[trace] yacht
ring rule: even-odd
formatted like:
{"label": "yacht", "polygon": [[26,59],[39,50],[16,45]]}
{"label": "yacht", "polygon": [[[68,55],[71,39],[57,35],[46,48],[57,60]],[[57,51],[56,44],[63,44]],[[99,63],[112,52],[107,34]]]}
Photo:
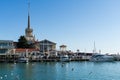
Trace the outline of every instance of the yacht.
{"label": "yacht", "polygon": [[60,61],[63,62],[67,62],[71,61],[71,60],[68,55],[64,55],[60,56]]}
{"label": "yacht", "polygon": [[92,55],[92,57],[90,58],[90,62],[91,61],[95,62],[93,61],[98,62],[102,61],[100,62],[105,61],[114,61],[114,57],[110,55],[102,54],[96,54]]}

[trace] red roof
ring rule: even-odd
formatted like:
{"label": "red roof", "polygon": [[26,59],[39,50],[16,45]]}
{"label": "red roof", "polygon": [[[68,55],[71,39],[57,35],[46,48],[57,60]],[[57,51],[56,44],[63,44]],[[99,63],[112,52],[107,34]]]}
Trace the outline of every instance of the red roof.
{"label": "red roof", "polygon": [[15,52],[26,52],[26,51],[30,52],[35,51],[40,51],[37,49],[27,49],[17,48],[16,47]]}

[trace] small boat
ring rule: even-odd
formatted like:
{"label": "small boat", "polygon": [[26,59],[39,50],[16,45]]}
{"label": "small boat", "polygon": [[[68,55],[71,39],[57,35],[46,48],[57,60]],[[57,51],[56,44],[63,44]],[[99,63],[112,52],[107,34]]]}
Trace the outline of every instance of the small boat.
{"label": "small boat", "polygon": [[110,55],[100,54],[96,54],[92,55],[92,57],[90,59],[90,61],[97,62],[101,62],[104,61],[102,62],[109,61],[114,61],[114,57]]}
{"label": "small boat", "polygon": [[30,60],[26,57],[20,57],[18,60],[18,62],[28,63],[29,61]]}
{"label": "small boat", "polygon": [[68,55],[64,55],[60,56],[60,61],[63,62],[67,62],[71,61],[71,60]]}

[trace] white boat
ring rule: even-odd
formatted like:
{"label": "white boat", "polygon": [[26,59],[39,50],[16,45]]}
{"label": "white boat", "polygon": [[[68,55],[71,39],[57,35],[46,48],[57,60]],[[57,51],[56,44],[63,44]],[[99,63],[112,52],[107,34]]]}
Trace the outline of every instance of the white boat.
{"label": "white boat", "polygon": [[100,62],[104,61],[102,62],[107,61],[114,61],[114,57],[110,55],[100,54],[94,54],[90,59],[90,61]]}
{"label": "white boat", "polygon": [[71,61],[71,60],[68,55],[64,55],[60,56],[60,61],[63,62],[67,62]]}
{"label": "white boat", "polygon": [[20,57],[18,60],[18,62],[28,63],[29,61],[30,60],[26,57]]}

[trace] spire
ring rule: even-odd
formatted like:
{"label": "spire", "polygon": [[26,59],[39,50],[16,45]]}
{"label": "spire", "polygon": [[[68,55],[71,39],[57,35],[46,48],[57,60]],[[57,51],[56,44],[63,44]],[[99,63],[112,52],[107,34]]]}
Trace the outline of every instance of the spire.
{"label": "spire", "polygon": [[33,29],[31,28],[30,27],[30,0],[28,0],[28,24],[26,29],[25,30],[25,36],[27,41],[30,42],[30,43],[35,41],[35,39],[32,33],[33,33]]}
{"label": "spire", "polygon": [[30,29],[30,0],[28,3],[28,29]]}

